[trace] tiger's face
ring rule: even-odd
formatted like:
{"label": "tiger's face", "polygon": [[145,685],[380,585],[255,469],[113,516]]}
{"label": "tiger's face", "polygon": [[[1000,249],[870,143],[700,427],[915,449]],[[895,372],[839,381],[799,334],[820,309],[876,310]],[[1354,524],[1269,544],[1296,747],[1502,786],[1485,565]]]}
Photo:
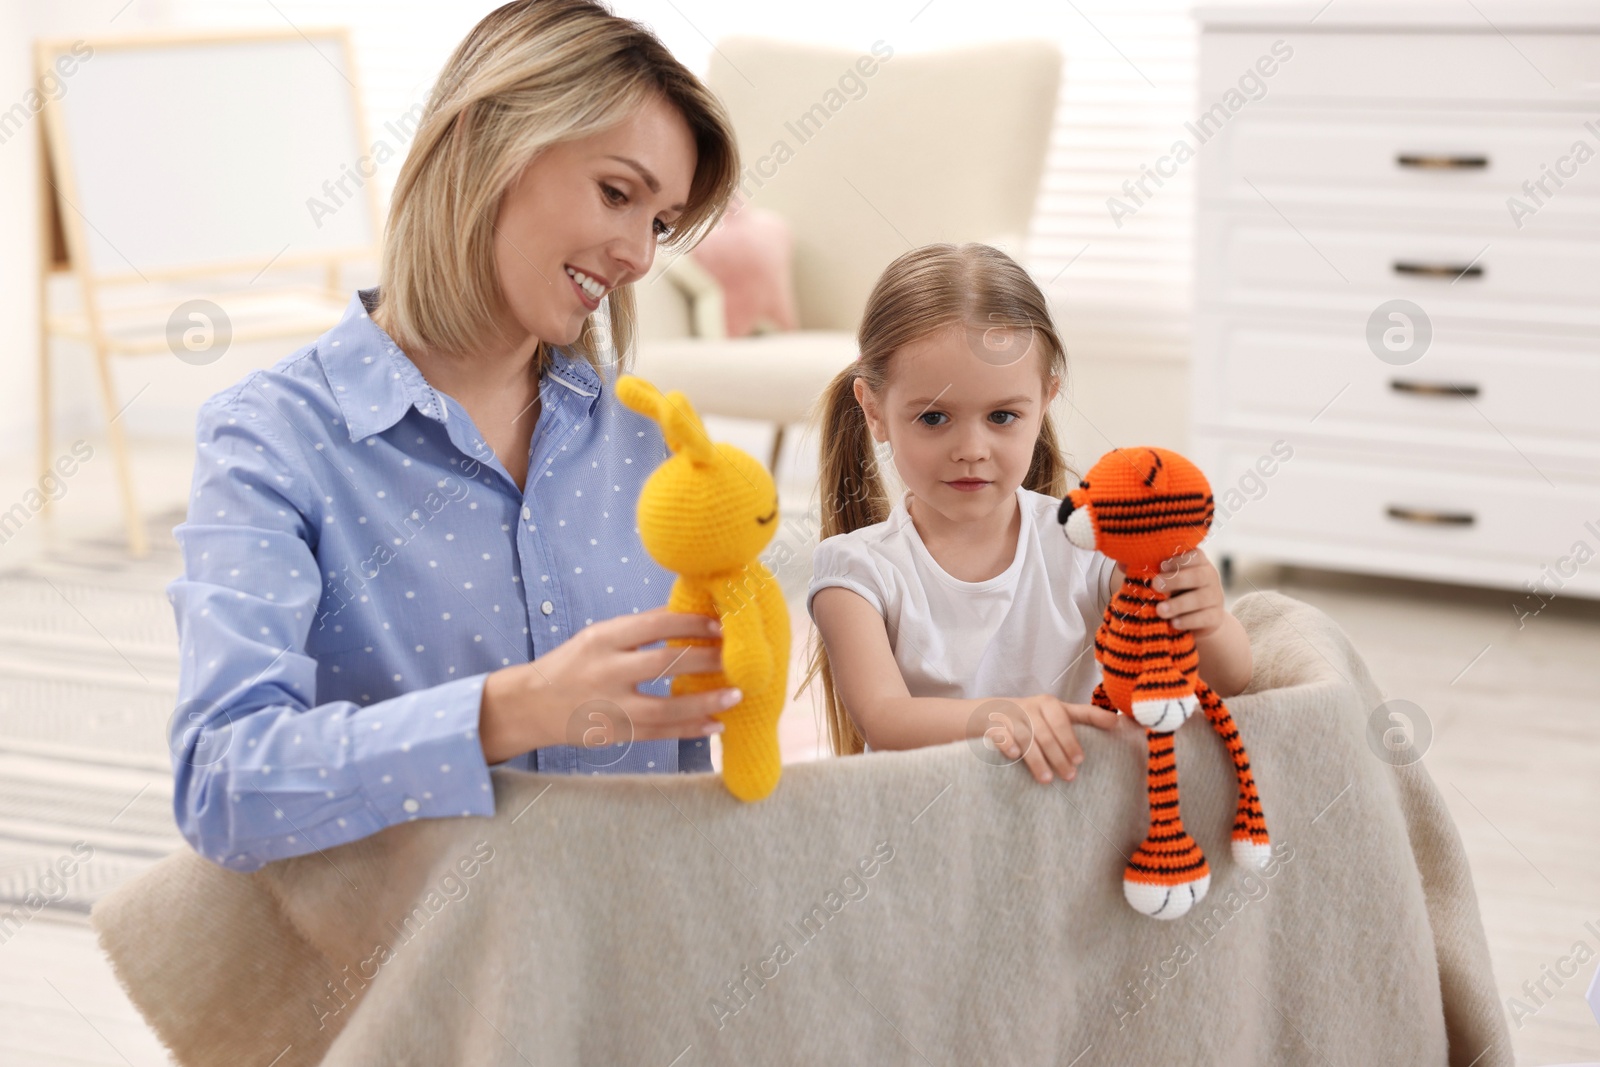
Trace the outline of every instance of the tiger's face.
{"label": "tiger's face", "polygon": [[1156,574],[1164,561],[1195,549],[1204,539],[1213,520],[1214,502],[1207,479],[1194,464],[1178,453],[1161,448],[1139,447],[1112,450],[1100,459],[1062,501],[1057,516],[1069,541],[1081,548],[1098,551],[1121,564],[1128,574]]}

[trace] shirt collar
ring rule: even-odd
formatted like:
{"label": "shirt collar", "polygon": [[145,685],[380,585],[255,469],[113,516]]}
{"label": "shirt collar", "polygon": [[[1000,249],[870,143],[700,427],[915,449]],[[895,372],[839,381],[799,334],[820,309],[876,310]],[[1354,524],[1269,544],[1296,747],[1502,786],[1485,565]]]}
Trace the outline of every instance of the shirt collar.
{"label": "shirt collar", "polygon": [[[352,443],[392,427],[413,407],[426,417],[444,423],[449,415],[443,394],[434,389],[393,339],[370,319],[370,310],[377,304],[377,288],[356,291],[339,322],[317,341],[317,355],[345,421]],[[559,348],[552,348],[545,375],[580,398],[586,398],[591,415],[603,385],[601,376],[587,360],[570,355]]]}
{"label": "shirt collar", "polygon": [[448,417],[443,396],[429,385],[415,365],[400,350],[398,344],[369,318],[370,309],[376,305],[377,289],[357,290],[340,320],[317,341],[317,355],[345,421],[352,443],[394,426],[412,406],[428,418],[443,422]]}
{"label": "shirt collar", "polygon": [[550,351],[551,358],[544,372],[545,377],[569,390],[578,398],[586,398],[588,414],[592,414],[604,383],[601,375],[588,360],[571,355],[563,349],[552,347]]}

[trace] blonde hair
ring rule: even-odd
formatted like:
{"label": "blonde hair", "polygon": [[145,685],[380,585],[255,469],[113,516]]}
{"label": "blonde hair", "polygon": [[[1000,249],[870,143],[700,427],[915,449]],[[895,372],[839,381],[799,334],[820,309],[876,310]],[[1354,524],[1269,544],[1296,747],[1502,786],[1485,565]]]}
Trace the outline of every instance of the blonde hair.
{"label": "blonde hair", "polygon": [[[658,94],[679,109],[694,138],[699,156],[686,205],[664,250],[690,249],[717,223],[737,187],[739,162],[730,120],[718,99],[645,27],[588,0],[523,0],[502,6],[484,17],[455,49],[434,86],[392,194],[381,259],[379,303],[380,324],[403,349],[431,348],[460,358],[494,335],[508,313],[494,262],[494,223],[503,194],[542,149],[606,130]],[[636,327],[632,285],[615,287],[606,298],[615,356],[625,370]],[[596,331],[587,327],[571,348],[598,370],[604,358]],[[535,356],[539,372],[549,353],[541,342]]]}
{"label": "blonde hair", "polygon": [[[870,294],[858,333],[859,359],[837,373],[819,399],[821,522],[819,536],[824,538],[885,521],[890,510],[865,415],[853,391],[858,377],[875,397],[885,396],[895,354],[906,345],[958,323],[972,332],[999,327],[1024,335],[1039,352],[1041,379],[1066,384],[1066,355],[1042,292],[1024,269],[1004,252],[982,243],[928,245],[903,254],[886,268]],[[864,739],[841,703],[820,636],[814,633],[811,659],[802,688],[821,672],[830,745],[836,756],[863,752]],[[1046,410],[1023,485],[1031,490],[1059,497],[1078,476],[1060,454],[1054,426]]]}

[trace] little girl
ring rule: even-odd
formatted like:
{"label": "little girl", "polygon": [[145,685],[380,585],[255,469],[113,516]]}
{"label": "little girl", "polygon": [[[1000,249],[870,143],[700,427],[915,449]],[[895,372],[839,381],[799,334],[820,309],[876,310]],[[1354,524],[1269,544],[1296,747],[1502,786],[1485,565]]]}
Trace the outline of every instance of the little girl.
{"label": "little girl", "polygon": [[[1016,261],[986,244],[938,245],[911,250],[889,265],[869,298],[858,333],[859,359],[837,375],[821,398],[822,539],[815,552],[807,605],[820,637],[806,680],[822,671],[831,745],[835,754],[936,745],[983,733],[1013,760],[1022,758],[1039,782],[1072,778],[1083,757],[1071,724],[1118,728],[1119,715],[1089,703],[1100,674],[1092,639],[1123,573],[1111,559],[1068,542],[1055,514],[1075,474],[1063,464],[1046,409],[1066,374],[1065,355],[1042,293]],[[1200,638],[1232,625],[1213,646],[1212,665],[1231,678],[1249,674],[1248,643],[1238,622],[1222,608],[1220,578],[1199,552],[1166,575],[1167,588],[1195,590],[1172,599],[1174,625],[1191,624]],[[905,492],[891,507],[876,469],[873,442],[887,443]]]}

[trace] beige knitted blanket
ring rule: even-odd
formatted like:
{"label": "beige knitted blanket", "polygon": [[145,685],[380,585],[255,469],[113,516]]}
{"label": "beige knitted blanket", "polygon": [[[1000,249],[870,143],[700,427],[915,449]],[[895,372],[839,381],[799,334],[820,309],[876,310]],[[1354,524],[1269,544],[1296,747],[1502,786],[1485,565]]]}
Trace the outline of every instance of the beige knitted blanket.
{"label": "beige knitted blanket", "polygon": [[1039,786],[1020,766],[992,766],[965,743],[788,766],[775,794],[750,806],[733,799],[715,776],[566,777],[495,771],[496,816],[407,823],[353,844],[238,875],[186,851],[169,857],[104,900],[91,919],[129,995],[184,1067],[617,1064],[687,1067],[698,1064],[1315,1065],[1510,1065],[1513,1060],[1463,845],[1424,763],[1396,768],[1368,744],[1368,716],[1384,699],[1346,634],[1317,608],[1272,592],[1244,595],[1233,608],[1250,634],[1256,667],[1252,691],[1228,701],[1251,756],[1278,858],[1268,873],[1247,874],[1232,864],[1228,844],[1236,784],[1222,744],[1198,716],[1177,735],[1185,823],[1212,861],[1211,894],[1185,918],[1167,923],[1138,916],[1122,899],[1122,866],[1146,828],[1143,732],[1082,730],[1086,758],[1075,782]]}

